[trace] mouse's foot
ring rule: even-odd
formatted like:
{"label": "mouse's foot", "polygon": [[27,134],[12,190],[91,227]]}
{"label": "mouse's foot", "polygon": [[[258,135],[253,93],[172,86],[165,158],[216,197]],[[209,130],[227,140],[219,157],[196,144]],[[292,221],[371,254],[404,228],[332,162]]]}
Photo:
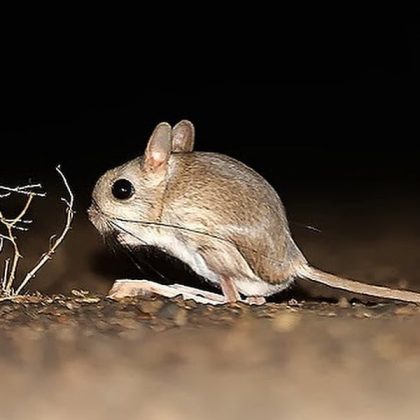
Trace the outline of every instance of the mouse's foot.
{"label": "mouse's foot", "polygon": [[226,303],[226,300],[224,296],[194,288],[177,284],[169,285],[164,285],[154,282],[146,280],[140,280],[120,279],[115,281],[111,289],[108,294],[108,297],[117,300],[127,297],[140,296],[150,296],[155,294],[170,298],[181,295],[185,300],[190,299],[199,303],[216,305]]}
{"label": "mouse's foot", "polygon": [[183,294],[189,294],[202,297],[216,302],[219,304],[223,304],[226,303],[226,299],[223,295],[211,292],[205,291],[195,288],[178,284],[174,284],[169,287],[176,289]]}
{"label": "mouse's foot", "polygon": [[266,299],[262,296],[250,296],[246,298],[245,302],[249,304],[250,305],[263,305],[266,303]]}

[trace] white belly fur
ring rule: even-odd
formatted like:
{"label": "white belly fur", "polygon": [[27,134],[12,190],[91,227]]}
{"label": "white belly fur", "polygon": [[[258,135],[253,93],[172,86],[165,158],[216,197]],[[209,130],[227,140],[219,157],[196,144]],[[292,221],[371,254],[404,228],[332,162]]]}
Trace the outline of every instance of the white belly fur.
{"label": "white belly fur", "polygon": [[[140,241],[136,237],[141,237],[141,241],[147,245],[159,247],[169,254],[189,265],[194,272],[207,279],[219,287],[219,278],[218,274],[209,269],[204,259],[196,250],[194,246],[190,246],[184,241],[179,239],[174,235],[169,233],[165,230],[153,229],[142,229],[140,236],[136,232],[136,236],[121,232],[120,234],[123,240],[127,245],[138,246]],[[235,278],[234,281],[240,293],[246,296],[268,296],[281,291],[287,288],[294,279],[274,285],[266,282],[259,278],[254,273],[250,273],[249,278]],[[129,230],[130,226],[124,226],[124,230]]]}

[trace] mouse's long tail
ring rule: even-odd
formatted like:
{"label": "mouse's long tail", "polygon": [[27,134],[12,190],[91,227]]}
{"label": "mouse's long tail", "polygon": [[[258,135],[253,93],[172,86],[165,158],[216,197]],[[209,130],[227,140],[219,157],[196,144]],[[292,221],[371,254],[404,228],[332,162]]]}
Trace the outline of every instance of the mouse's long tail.
{"label": "mouse's long tail", "polygon": [[305,264],[298,273],[303,278],[330,286],[330,287],[340,289],[351,292],[381,298],[413,303],[420,303],[420,293],[404,290],[394,289],[382,286],[371,285],[348,279],[339,277],[322,271]]}

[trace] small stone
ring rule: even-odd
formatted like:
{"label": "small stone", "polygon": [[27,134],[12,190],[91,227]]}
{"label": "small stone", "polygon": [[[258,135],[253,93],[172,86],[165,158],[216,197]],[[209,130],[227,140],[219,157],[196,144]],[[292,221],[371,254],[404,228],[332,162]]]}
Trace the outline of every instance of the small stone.
{"label": "small stone", "polygon": [[88,291],[80,290],[73,289],[71,292],[73,296],[78,297],[84,298],[85,297],[89,295],[89,293]]}
{"label": "small stone", "polygon": [[188,314],[187,310],[183,308],[179,308],[179,309],[175,316],[174,320],[175,324],[179,327],[186,325],[186,324],[188,321]]}
{"label": "small stone", "polygon": [[89,304],[96,303],[100,302],[101,299],[98,297],[83,297],[85,298],[77,299],[76,298],[76,302],[81,303],[87,303]]}
{"label": "small stone", "polygon": [[342,296],[341,296],[338,301],[338,307],[345,309],[350,307],[351,306],[349,301],[346,297]]}
{"label": "small stone", "polygon": [[355,312],[355,317],[360,319],[363,318],[372,318],[372,313],[366,310],[361,309],[363,310],[357,310],[356,314]]}
{"label": "small stone", "polygon": [[292,307],[296,307],[301,306],[297,300],[295,299],[290,299],[288,302],[288,306]]}

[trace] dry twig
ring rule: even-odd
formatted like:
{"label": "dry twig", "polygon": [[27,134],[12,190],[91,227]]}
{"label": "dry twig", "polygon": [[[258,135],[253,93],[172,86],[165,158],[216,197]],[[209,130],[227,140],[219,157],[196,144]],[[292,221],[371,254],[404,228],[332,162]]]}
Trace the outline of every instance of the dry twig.
{"label": "dry twig", "polygon": [[[0,234],[0,253],[2,250],[5,242],[9,242],[12,247],[12,257],[5,260],[1,284],[1,291],[3,295],[8,296],[18,295],[28,283],[37,273],[52,257],[64,239],[71,227],[74,215],[74,197],[67,180],[64,175],[59,166],[56,169],[62,179],[69,197],[60,199],[66,204],[66,221],[64,227],[59,235],[53,235],[50,239],[50,243],[48,251],[43,254],[37,263],[25,276],[15,290],[13,288],[16,278],[18,265],[22,256],[20,252],[17,240],[14,234],[14,230],[21,230],[26,231],[29,227],[21,225],[29,225],[32,221],[24,218],[32,202],[35,197],[46,197],[44,192],[34,191],[42,188],[41,184],[30,184],[12,188],[10,187],[0,186],[0,198],[4,198],[14,193],[24,195],[27,197],[24,207],[18,215],[12,219],[6,218],[0,211],[0,223],[6,228],[6,234]],[[6,190],[6,194],[1,192]]]}

